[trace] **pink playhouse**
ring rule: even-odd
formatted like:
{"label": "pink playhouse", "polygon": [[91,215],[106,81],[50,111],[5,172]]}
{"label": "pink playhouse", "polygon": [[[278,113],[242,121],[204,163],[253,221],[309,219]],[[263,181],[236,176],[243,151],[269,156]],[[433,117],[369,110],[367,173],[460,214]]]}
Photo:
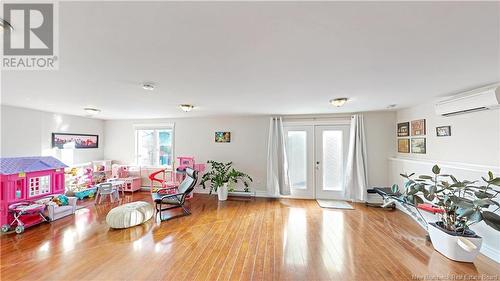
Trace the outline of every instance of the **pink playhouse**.
{"label": "pink playhouse", "polygon": [[60,194],[64,193],[65,189],[64,168],[67,166],[56,158],[49,156],[43,157],[28,157],[0,158],[0,176],[1,180],[0,193],[1,226],[10,222],[8,209],[9,205],[25,201],[32,201],[49,195]]}

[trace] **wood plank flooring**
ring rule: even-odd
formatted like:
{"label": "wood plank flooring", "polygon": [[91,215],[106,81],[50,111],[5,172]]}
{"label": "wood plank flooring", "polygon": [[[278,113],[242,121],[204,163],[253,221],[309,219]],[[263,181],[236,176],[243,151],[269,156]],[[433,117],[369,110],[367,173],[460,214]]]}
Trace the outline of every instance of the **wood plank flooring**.
{"label": "wood plank flooring", "polygon": [[[489,276],[498,280],[500,265],[481,255],[474,264],[452,262],[432,249],[432,245],[425,240],[425,232],[410,218],[401,212],[370,208],[357,203],[354,210],[321,209],[314,200],[278,200],[259,198],[248,201],[234,201],[218,202],[215,197],[197,194],[189,203],[193,215],[157,224],[153,219],[140,226],[123,230],[112,230],[106,225],[105,218],[108,211],[117,204],[105,204],[94,206],[90,201],[73,216],[31,228],[21,235],[7,234],[1,236],[1,280],[409,280],[434,276],[444,276],[450,278]],[[150,201],[149,192],[140,192],[127,195],[123,202],[142,200]]]}

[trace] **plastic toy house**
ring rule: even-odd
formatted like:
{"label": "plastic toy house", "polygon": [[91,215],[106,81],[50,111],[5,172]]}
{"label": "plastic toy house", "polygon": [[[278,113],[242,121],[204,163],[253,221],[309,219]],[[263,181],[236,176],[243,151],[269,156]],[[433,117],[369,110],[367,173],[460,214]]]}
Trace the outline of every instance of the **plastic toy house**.
{"label": "plastic toy house", "polygon": [[28,157],[0,158],[0,177],[1,181],[0,190],[0,203],[1,225],[6,224],[9,218],[8,207],[11,204],[23,201],[32,201],[49,195],[65,193],[65,186],[64,169],[66,165],[54,157],[49,156],[45,157]]}

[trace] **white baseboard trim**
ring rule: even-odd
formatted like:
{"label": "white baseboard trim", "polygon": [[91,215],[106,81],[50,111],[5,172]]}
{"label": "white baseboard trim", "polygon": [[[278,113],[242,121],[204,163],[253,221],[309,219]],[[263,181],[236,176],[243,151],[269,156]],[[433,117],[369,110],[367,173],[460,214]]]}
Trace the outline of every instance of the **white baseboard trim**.
{"label": "white baseboard trim", "polygon": [[500,250],[492,248],[492,247],[483,243],[481,249],[480,248],[480,253],[484,254],[486,256],[495,261],[495,262],[500,264]]}
{"label": "white baseboard trim", "polygon": [[[256,190],[256,197],[269,198],[274,198],[276,197],[269,196],[265,191],[261,190]],[[195,188],[194,193],[203,194],[207,194],[209,193],[209,189]],[[143,191],[150,191],[150,187],[148,186],[142,186],[140,190]]]}
{"label": "white baseboard trim", "polygon": [[[268,198],[272,198],[272,197],[268,195],[265,191],[260,190],[256,190],[255,192],[255,196],[257,197]],[[194,191],[194,193],[203,194],[208,194],[209,192],[209,190],[207,189],[200,189],[196,188]]]}

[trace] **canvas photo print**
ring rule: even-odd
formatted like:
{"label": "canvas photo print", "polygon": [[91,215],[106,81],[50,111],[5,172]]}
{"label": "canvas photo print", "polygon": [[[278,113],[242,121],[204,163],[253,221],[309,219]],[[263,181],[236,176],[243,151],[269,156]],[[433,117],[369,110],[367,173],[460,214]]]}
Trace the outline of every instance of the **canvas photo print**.
{"label": "canvas photo print", "polygon": [[215,132],[215,142],[218,143],[229,143],[231,140],[231,133],[229,132]]}
{"label": "canvas photo print", "polygon": [[58,133],[52,133],[52,147],[62,149],[67,148],[72,149],[70,148],[81,149],[94,148],[98,148],[98,141],[99,137],[98,135],[80,134]]}

